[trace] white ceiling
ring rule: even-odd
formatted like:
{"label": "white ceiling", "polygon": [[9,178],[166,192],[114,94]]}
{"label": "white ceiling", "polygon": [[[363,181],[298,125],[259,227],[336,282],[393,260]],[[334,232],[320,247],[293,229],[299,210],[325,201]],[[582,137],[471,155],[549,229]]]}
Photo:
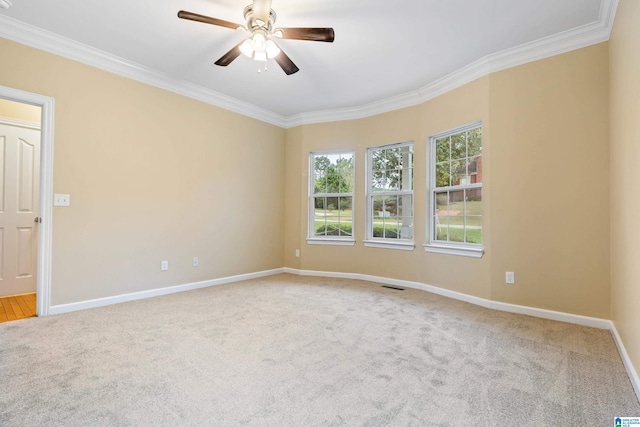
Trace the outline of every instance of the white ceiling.
{"label": "white ceiling", "polygon": [[487,73],[608,39],[618,0],[273,0],[272,7],[278,15],[276,27],[334,27],[335,43],[283,40],[278,43],[301,70],[289,77],[271,60],[268,72],[258,74],[256,62],[242,55],[226,68],[213,63],[246,36],[239,31],[176,18],[177,11],[182,9],[243,24],[242,10],[251,0],[81,0],[11,0],[12,7],[0,10],[0,36],[15,40],[144,81],[282,126],[341,118],[361,117],[416,103]]}

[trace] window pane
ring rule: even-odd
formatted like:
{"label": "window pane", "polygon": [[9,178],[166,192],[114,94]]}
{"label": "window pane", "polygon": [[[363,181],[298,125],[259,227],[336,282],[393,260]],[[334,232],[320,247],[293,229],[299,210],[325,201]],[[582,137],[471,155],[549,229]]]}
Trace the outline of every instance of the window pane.
{"label": "window pane", "polygon": [[448,192],[443,192],[439,193],[435,193],[435,230],[437,240],[448,240],[448,211],[449,197]]}
{"label": "window pane", "polygon": [[345,236],[352,236],[352,197],[340,197],[339,200],[339,211],[340,217],[339,221],[340,235]]}
{"label": "window pane", "polygon": [[478,244],[482,243],[482,188],[476,189],[466,190],[466,216],[466,242]]}
{"label": "window pane", "polygon": [[435,193],[436,214],[442,214],[447,215],[448,209],[448,192],[441,192],[439,193]]}
{"label": "window pane", "polygon": [[324,174],[330,162],[329,158],[326,156],[315,156],[314,159],[314,170],[316,174]]}
{"label": "window pane", "polygon": [[399,230],[399,234],[398,238],[407,239],[413,239],[413,195],[402,195],[396,197],[397,208],[396,209],[396,214]]}
{"label": "window pane", "polygon": [[384,171],[373,171],[372,178],[372,190],[375,191],[380,191],[384,189],[385,187],[385,175]]}
{"label": "window pane", "polygon": [[472,158],[470,158],[468,162],[469,184],[482,183],[482,155]]}
{"label": "window pane", "polygon": [[400,163],[402,158],[401,155],[401,148],[391,148],[385,150],[386,169],[396,169]]}
{"label": "window pane", "polygon": [[480,128],[479,128],[468,131],[467,134],[468,153],[467,156],[469,157],[473,157],[477,156],[481,154],[482,146],[482,132]]}
{"label": "window pane", "polygon": [[327,215],[329,214],[333,214],[334,212],[332,211],[337,211],[338,207],[338,197],[327,197],[326,200],[326,207]]}
{"label": "window pane", "polygon": [[467,157],[466,150],[466,140],[465,133],[459,133],[461,134],[451,135],[451,160],[463,159]]}
{"label": "window pane", "polygon": [[353,191],[353,154],[343,154],[337,161],[335,166],[337,174],[339,178],[339,193],[349,193]]}
{"label": "window pane", "polygon": [[453,215],[449,217],[449,240],[455,242],[464,242],[464,234],[465,230],[464,221],[464,215]]}
{"label": "window pane", "polygon": [[436,187],[445,187],[450,185],[450,162],[440,163],[436,164]]}
{"label": "window pane", "polygon": [[465,182],[466,176],[466,159],[461,160],[456,160],[451,162],[451,185],[455,186],[456,185],[464,185],[463,182]]}
{"label": "window pane", "polygon": [[436,140],[436,162],[440,163],[441,162],[448,162],[450,159],[450,138],[446,137]]}
{"label": "window pane", "polygon": [[327,171],[327,191],[325,192],[332,193],[338,193],[340,190],[340,176],[334,164],[331,164]]}
{"label": "window pane", "polygon": [[320,193],[326,193],[326,176],[323,174],[315,174],[314,179],[314,192],[315,194]]}
{"label": "window pane", "polygon": [[385,189],[388,190],[399,190],[400,188],[400,171],[396,169],[392,169],[386,171],[387,180]]}
{"label": "window pane", "polygon": [[413,195],[403,195],[398,197],[398,203],[397,216],[413,217]]}
{"label": "window pane", "polygon": [[318,198],[314,198],[314,220],[313,235],[317,236],[320,235],[325,235],[326,230],[325,227],[325,219],[326,215],[324,210],[325,200],[322,196]]}
{"label": "window pane", "polygon": [[464,202],[465,190],[458,190],[456,191],[449,191],[449,215],[455,215],[464,214]]}
{"label": "window pane", "polygon": [[467,215],[482,215],[482,188],[475,189],[471,189],[465,190],[466,207],[466,211]]}

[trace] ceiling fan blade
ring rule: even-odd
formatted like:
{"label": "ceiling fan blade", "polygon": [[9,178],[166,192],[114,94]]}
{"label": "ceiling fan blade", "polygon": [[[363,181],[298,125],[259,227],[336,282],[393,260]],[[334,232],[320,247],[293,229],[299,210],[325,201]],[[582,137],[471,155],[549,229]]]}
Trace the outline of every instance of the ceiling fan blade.
{"label": "ceiling fan blade", "polygon": [[262,21],[266,25],[269,21],[269,17],[271,9],[271,0],[253,0],[253,15],[254,19],[258,19]]}
{"label": "ceiling fan blade", "polygon": [[241,54],[240,47],[240,45],[245,41],[242,41],[216,61],[215,64],[219,66],[227,66],[233,61]]}
{"label": "ceiling fan blade", "polygon": [[273,32],[277,34],[278,31],[282,32],[282,39],[286,39],[305,40],[312,41],[333,42],[335,37],[334,28],[278,28]]}
{"label": "ceiling fan blade", "polygon": [[287,75],[293,74],[299,71],[299,69],[287,55],[281,50],[280,52],[274,59]]}
{"label": "ceiling fan blade", "polygon": [[178,12],[178,17],[184,19],[205,23],[234,29],[244,26],[232,22],[219,19],[182,10]]}

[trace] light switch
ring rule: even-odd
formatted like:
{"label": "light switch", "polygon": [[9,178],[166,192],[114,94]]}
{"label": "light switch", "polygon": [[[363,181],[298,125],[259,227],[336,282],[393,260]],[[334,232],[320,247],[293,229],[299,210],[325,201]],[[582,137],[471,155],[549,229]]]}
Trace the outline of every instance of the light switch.
{"label": "light switch", "polygon": [[68,194],[54,194],[54,206],[70,206],[70,195]]}

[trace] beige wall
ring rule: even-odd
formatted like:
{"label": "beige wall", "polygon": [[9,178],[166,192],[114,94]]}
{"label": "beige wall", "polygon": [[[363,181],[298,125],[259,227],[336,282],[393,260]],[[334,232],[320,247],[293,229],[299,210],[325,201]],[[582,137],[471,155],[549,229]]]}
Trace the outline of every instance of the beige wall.
{"label": "beige wall", "polygon": [[[52,305],[61,304],[283,267],[284,131],[277,127],[0,38],[3,60],[12,66],[0,69],[0,84],[55,98],[54,192],[71,194],[71,207],[53,209],[53,227]],[[169,260],[169,272],[160,272],[161,260]],[[192,267],[192,256],[200,256],[200,267]]]}
{"label": "beige wall", "polygon": [[[492,128],[491,181],[492,203],[489,209],[492,225],[492,299],[517,304],[603,318],[610,317],[609,269],[609,229],[608,62],[608,45],[603,43],[493,74],[491,78],[491,124]],[[507,270],[516,272],[516,286],[504,286],[504,274]]]}
{"label": "beige wall", "polygon": [[41,107],[24,103],[16,102],[6,99],[0,98],[0,117],[8,118],[18,120],[34,123],[40,123],[41,119]]}
{"label": "beige wall", "polygon": [[[499,301],[590,316],[610,318],[609,271],[609,231],[608,94],[607,43],[594,46],[490,75],[420,105],[366,119],[300,126],[287,132],[287,170],[304,179],[299,189],[291,187],[287,191],[298,191],[298,198],[288,193],[286,218],[298,224],[298,233],[288,233],[285,246],[289,252],[295,247],[301,248],[302,258],[294,260],[288,252],[285,257],[288,266],[309,270],[353,272],[420,282]],[[486,253],[482,259],[427,253],[422,248],[426,234],[426,141],[428,136],[478,120],[483,120],[484,198],[484,245]],[[415,142],[415,250],[411,252],[363,247],[364,217],[365,155],[366,147],[409,140]],[[311,150],[356,149],[355,247],[307,246],[307,185],[308,155]],[[509,286],[504,283],[505,270],[516,272],[516,286]]]}
{"label": "beige wall", "polygon": [[640,318],[639,314],[640,300],[640,226],[639,220],[640,202],[637,186],[640,161],[640,57],[640,2],[633,0],[620,0],[613,30],[610,41],[610,97],[611,149],[611,216],[612,318],[636,369],[640,368]]}

